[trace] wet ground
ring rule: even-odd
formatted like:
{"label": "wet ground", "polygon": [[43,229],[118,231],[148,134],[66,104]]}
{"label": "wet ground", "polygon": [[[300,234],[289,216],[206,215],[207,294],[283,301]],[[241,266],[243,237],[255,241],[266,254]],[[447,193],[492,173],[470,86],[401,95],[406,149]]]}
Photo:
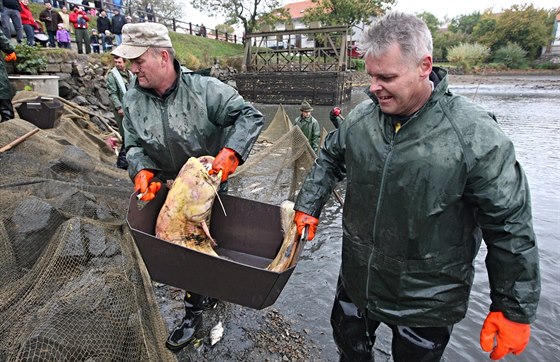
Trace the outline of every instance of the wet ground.
{"label": "wet ground", "polygon": [[[329,322],[330,310],[340,262],[340,205],[333,197],[325,207],[321,220],[321,226],[314,241],[307,244],[299,264],[275,304],[263,310],[256,310],[220,301],[216,309],[206,312],[203,327],[194,343],[177,354],[179,361],[337,361],[338,357],[331,335]],[[560,307],[558,283],[559,235],[560,194],[558,190],[560,175],[560,164],[558,156],[560,126],[558,122],[560,89],[560,74],[534,75],[514,75],[485,77],[477,76],[450,76],[450,87],[454,92],[462,94],[496,113],[504,130],[514,140],[518,156],[528,176],[533,196],[534,221],[541,253],[545,253],[542,263],[543,294],[539,308],[539,316],[533,330],[532,342],[523,355],[516,357],[515,361],[556,360],[560,352],[557,341],[560,337],[558,314]],[[449,346],[443,359],[447,361],[476,361],[488,358],[478,347],[477,336],[489,304],[487,281],[483,259],[485,253],[484,246],[476,262],[477,275],[467,318],[456,326]],[[157,283],[154,289],[169,331],[183,316],[182,291]],[[375,348],[376,361],[390,361],[390,330],[381,326]],[[209,342],[210,329],[221,320],[224,330],[222,339],[212,347]],[[328,120],[329,107],[317,107],[313,114],[327,130],[333,129]],[[351,104],[343,106],[343,115],[364,98],[361,87],[355,87]],[[277,105],[256,105],[270,119],[276,110]],[[298,115],[297,105],[285,107],[291,119]],[[344,186],[339,191],[344,195]]]}

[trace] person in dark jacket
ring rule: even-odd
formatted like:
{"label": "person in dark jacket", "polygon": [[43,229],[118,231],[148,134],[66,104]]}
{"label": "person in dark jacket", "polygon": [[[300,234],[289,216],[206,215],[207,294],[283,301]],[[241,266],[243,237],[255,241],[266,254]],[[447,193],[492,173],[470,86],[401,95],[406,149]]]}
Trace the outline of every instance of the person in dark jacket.
{"label": "person in dark jacket", "polygon": [[111,20],[111,28],[110,30],[113,35],[115,39],[116,43],[117,46],[121,44],[122,40],[122,30],[123,26],[127,23],[126,19],[124,15],[120,14],[120,10],[116,7],[113,11],[113,16]]}
{"label": "person in dark jacket", "polygon": [[[6,121],[14,118],[14,111],[12,103],[13,93],[5,66],[4,62],[0,61],[0,122]],[[6,54],[5,59],[6,62],[15,61],[17,60],[15,50],[11,44],[9,39],[0,32],[0,50]]]}
{"label": "person in dark jacket", "polygon": [[107,50],[105,38],[106,38],[105,32],[111,30],[111,22],[107,15],[106,11],[102,9],[97,19],[97,29],[101,38],[103,52],[106,52]]}
{"label": "person in dark jacket", "polygon": [[454,95],[447,87],[447,71],[433,66],[431,34],[425,23],[414,16],[393,11],[379,19],[363,35],[366,69],[371,78],[370,97],[352,110],[338,129],[330,132],[295,202],[295,221],[300,235],[307,227],[309,241],[315,236],[321,210],[338,181],[348,179],[343,210],[342,263],[331,316],[334,339],[343,361],[371,361],[376,328],[383,322],[393,331],[392,356],[394,361],[439,361],[447,345],[453,326],[465,316],[474,276],[474,262],[483,238],[487,248],[486,264],[490,288],[490,306],[480,334],[480,345],[494,360],[503,358],[507,353],[520,354],[529,342],[530,325],[535,319],[540,293],[539,257],[532,222],[529,187],[524,172],[516,159],[513,143],[502,131],[491,114],[463,97]]}
{"label": "person in dark jacket", "polygon": [[2,0],[2,6],[0,9],[2,25],[2,30],[4,34],[7,39],[11,39],[10,19],[12,23],[16,32],[16,37],[17,43],[21,44],[23,37],[23,28],[20,15],[21,7],[19,0]]}
{"label": "person in dark jacket", "polygon": [[64,22],[57,11],[52,10],[52,6],[50,2],[46,2],[44,10],[40,12],[39,16],[39,20],[42,21],[45,26],[45,29],[48,35],[49,39],[49,47],[56,47],[56,33],[58,29],[58,24]]}
{"label": "person in dark jacket", "polygon": [[[156,176],[162,181],[174,179],[188,158],[206,155],[216,156],[209,174],[221,174],[222,185],[226,185],[228,177],[238,165],[246,160],[263,127],[263,115],[241,97],[236,90],[215,78],[203,76],[182,68],[174,56],[175,53],[166,26],[155,23],[141,23],[124,25],[122,44],[113,50],[112,54],[127,59],[131,59],[131,71],[136,77],[126,94],[122,103],[124,111],[123,125],[128,172],[143,201],[153,200],[162,183],[154,180]],[[185,317],[171,333],[166,342],[167,347],[173,350],[181,349],[193,340],[195,334],[201,327],[203,310],[215,306],[217,300],[190,292],[184,292]]]}
{"label": "person in dark jacket", "polygon": [[334,127],[338,129],[344,119],[344,118],[341,114],[341,110],[339,107],[335,107],[330,111],[329,116],[329,118]]}

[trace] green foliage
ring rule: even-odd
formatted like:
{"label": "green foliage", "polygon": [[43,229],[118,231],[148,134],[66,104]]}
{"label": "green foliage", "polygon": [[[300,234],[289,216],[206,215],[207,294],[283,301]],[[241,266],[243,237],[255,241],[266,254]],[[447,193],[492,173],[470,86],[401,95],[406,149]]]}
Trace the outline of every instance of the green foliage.
{"label": "green foliage", "polygon": [[230,25],[226,24],[219,24],[215,26],[215,31],[216,29],[219,33],[223,33],[234,34],[235,32],[234,28]]}
{"label": "green foliage", "polygon": [[193,70],[210,67],[214,64],[216,60],[221,60],[226,58],[243,56],[244,52],[244,45],[230,43],[192,35],[170,32],[170,37],[176,52],[176,56],[180,63]]}
{"label": "green foliage", "polygon": [[447,31],[445,32],[437,32],[433,40],[434,44],[433,57],[437,60],[443,60],[447,59],[448,55],[448,50],[453,47],[459,45],[459,44],[468,42],[468,35],[461,33],[456,33]]}
{"label": "green foliage", "polygon": [[480,21],[481,15],[479,12],[475,12],[468,15],[461,15],[456,17],[452,19],[448,27],[448,30],[454,33],[461,33],[467,35],[473,34],[473,30],[476,24]]}
{"label": "green foliage", "polygon": [[14,65],[14,69],[16,73],[25,74],[38,74],[39,71],[46,68],[47,64],[46,57],[40,55],[40,51],[38,48],[24,44],[19,44],[21,45],[16,45],[15,50],[17,57],[17,59]]}
{"label": "green foliage", "polygon": [[361,59],[351,59],[351,68],[357,71],[365,71],[365,60]]}
{"label": "green foliage", "polygon": [[482,64],[488,57],[490,54],[490,49],[482,44],[476,43],[473,44],[469,43],[463,43],[459,45],[452,47],[449,51],[447,57],[449,61],[458,65],[462,67],[466,71],[468,71],[474,66]]}
{"label": "green foliage", "polygon": [[493,50],[506,46],[509,43],[516,43],[522,48],[526,50],[529,57],[533,60],[540,55],[542,47],[547,45],[552,39],[551,33],[553,21],[553,12],[542,9],[536,9],[532,4],[526,5],[514,5],[510,8],[503,11],[496,19],[496,25],[493,31],[492,38],[492,44],[486,44],[491,46]]}
{"label": "green foliage", "polygon": [[511,69],[520,69],[526,67],[528,62],[526,58],[527,52],[516,43],[510,43],[500,48],[494,52],[493,60],[496,62],[501,63]]}
{"label": "green foliage", "polygon": [[560,69],[560,63],[554,63],[550,61],[546,61],[546,62],[539,63],[534,65],[533,67],[537,69],[546,69],[555,70]]}
{"label": "green foliage", "polygon": [[496,27],[497,19],[497,15],[493,14],[489,11],[487,11],[481,15],[479,22],[475,24],[473,28],[471,40],[477,42],[490,46],[493,44],[493,34]]}
{"label": "green foliage", "polygon": [[307,9],[304,14],[303,21],[307,24],[314,21],[318,21],[323,25],[346,25],[351,26],[363,22],[367,24],[371,23],[372,18],[383,14],[392,7],[396,0],[347,0],[343,1],[335,0],[312,0],[314,6]]}
{"label": "green foliage", "polygon": [[423,20],[426,24],[432,35],[432,38],[435,38],[435,34],[437,33],[439,29],[442,24],[434,14],[427,12],[423,11],[425,12],[418,13],[415,15],[419,18]]}

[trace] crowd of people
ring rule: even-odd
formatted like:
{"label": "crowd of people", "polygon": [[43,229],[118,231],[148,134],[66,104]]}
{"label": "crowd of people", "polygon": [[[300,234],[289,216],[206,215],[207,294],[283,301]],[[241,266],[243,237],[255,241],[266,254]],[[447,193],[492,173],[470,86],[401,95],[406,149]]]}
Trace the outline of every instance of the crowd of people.
{"label": "crowd of people", "polygon": [[[38,19],[35,19],[29,7],[29,0],[2,0],[1,16],[2,30],[7,39],[12,39],[11,23],[15,32],[15,38],[18,44],[22,44],[24,39],[27,45],[32,46],[39,44],[46,47],[72,48],[72,37],[75,37],[75,45],[79,54],[86,54],[112,51],[114,45],[118,46],[121,42],[122,29],[125,24],[135,22],[131,16],[123,14],[120,5],[114,2],[110,4],[111,10],[102,9],[100,0],[92,3],[85,0],[78,4],[54,0],[44,2],[44,8],[40,13]],[[138,18],[139,22],[154,22],[156,18],[153,5],[149,2],[144,11],[139,11]],[[93,16],[97,17],[96,24],[92,23]]]}

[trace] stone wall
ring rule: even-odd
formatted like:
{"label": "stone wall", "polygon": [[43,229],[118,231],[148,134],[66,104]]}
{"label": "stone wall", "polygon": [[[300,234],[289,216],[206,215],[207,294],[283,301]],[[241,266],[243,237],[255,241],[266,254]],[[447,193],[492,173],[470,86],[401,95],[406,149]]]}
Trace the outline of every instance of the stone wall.
{"label": "stone wall", "polygon": [[[111,61],[111,57],[107,55],[89,54],[78,54],[74,51],[60,49],[55,52],[43,52],[47,59],[47,67],[39,72],[40,75],[51,75],[59,77],[58,91],[60,97],[80,105],[111,119],[113,118],[111,104],[106,87],[105,76],[112,66]],[[10,75],[15,75],[10,67],[7,62],[7,68]],[[20,90],[16,88],[15,91]]]}

